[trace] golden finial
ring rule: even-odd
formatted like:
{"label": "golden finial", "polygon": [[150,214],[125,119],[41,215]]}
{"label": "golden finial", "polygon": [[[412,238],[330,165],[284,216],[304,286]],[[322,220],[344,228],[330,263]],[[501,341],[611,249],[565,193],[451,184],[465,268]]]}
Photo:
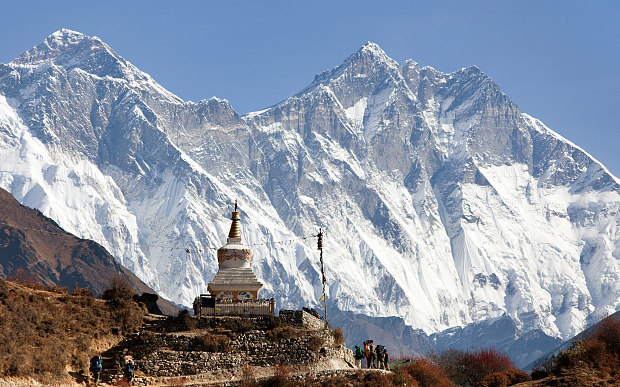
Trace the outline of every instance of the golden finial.
{"label": "golden finial", "polygon": [[237,200],[235,200],[235,209],[232,213],[232,217],[231,218],[232,222],[228,238],[241,238],[241,233],[239,221],[240,221],[240,213],[237,209]]}

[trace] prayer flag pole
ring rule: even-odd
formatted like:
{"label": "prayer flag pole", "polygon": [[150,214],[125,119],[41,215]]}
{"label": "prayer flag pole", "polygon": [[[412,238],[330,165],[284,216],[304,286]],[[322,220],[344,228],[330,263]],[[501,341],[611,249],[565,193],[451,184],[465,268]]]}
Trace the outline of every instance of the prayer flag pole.
{"label": "prayer flag pole", "polygon": [[321,227],[318,234],[317,248],[320,252],[321,273],[322,279],[322,295],[321,299],[322,299],[324,306],[324,320],[325,328],[327,328],[327,318],[326,299],[325,288],[326,280],[324,271],[323,250],[322,241],[323,243],[323,235]]}

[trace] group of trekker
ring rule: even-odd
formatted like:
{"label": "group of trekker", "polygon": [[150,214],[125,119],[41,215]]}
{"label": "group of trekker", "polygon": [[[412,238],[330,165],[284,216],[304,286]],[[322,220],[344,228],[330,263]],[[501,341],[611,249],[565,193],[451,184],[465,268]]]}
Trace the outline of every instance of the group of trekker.
{"label": "group of trekker", "polygon": [[387,351],[383,345],[374,346],[373,340],[366,340],[363,344],[363,349],[356,345],[355,347],[354,356],[357,368],[361,368],[361,363],[364,358],[366,359],[366,368],[373,369],[380,369],[389,370],[389,357]]}
{"label": "group of trekker", "polygon": [[[135,364],[131,355],[124,355],[121,360],[121,368],[123,372],[125,381],[126,381],[130,387],[134,376]],[[101,373],[103,366],[103,361],[100,355],[95,355],[90,361],[89,371],[95,384],[97,384],[100,380]]]}

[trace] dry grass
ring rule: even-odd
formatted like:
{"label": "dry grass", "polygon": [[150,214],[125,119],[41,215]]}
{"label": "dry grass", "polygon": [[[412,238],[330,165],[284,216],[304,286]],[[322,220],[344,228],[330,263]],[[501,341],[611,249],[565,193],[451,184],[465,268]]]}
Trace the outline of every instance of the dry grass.
{"label": "dry grass", "polygon": [[133,330],[141,323],[144,312],[137,304],[128,302],[112,305],[85,295],[69,295],[65,292],[55,288],[51,291],[37,290],[2,280],[0,280],[0,364],[0,376],[20,377],[33,376],[41,380],[51,377],[63,376],[67,367],[76,370],[87,369],[88,360],[92,355],[91,350],[95,347],[97,340],[114,335],[113,332],[125,332]]}

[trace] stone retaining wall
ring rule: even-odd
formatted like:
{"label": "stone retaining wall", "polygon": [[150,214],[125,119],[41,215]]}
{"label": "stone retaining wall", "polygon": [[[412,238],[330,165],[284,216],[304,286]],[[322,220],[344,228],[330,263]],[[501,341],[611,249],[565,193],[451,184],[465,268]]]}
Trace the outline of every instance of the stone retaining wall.
{"label": "stone retaining wall", "polygon": [[196,336],[191,336],[179,334],[153,334],[157,336],[156,343],[161,346],[155,350],[136,358],[137,367],[148,376],[166,376],[191,375],[216,371],[222,369],[239,368],[244,364],[261,367],[281,364],[294,365],[309,365],[322,361],[333,359],[340,359],[352,364],[354,363],[352,351],[341,345],[333,348],[334,340],[330,331],[326,330],[309,330],[301,328],[299,337],[278,340],[268,336],[267,332],[259,330],[236,334],[236,340],[230,340],[230,352],[208,352],[196,350]]}
{"label": "stone retaining wall", "polygon": [[301,326],[305,327],[309,329],[324,329],[324,323],[323,321],[304,311],[300,310],[280,310],[279,316],[283,324],[294,326]]}

